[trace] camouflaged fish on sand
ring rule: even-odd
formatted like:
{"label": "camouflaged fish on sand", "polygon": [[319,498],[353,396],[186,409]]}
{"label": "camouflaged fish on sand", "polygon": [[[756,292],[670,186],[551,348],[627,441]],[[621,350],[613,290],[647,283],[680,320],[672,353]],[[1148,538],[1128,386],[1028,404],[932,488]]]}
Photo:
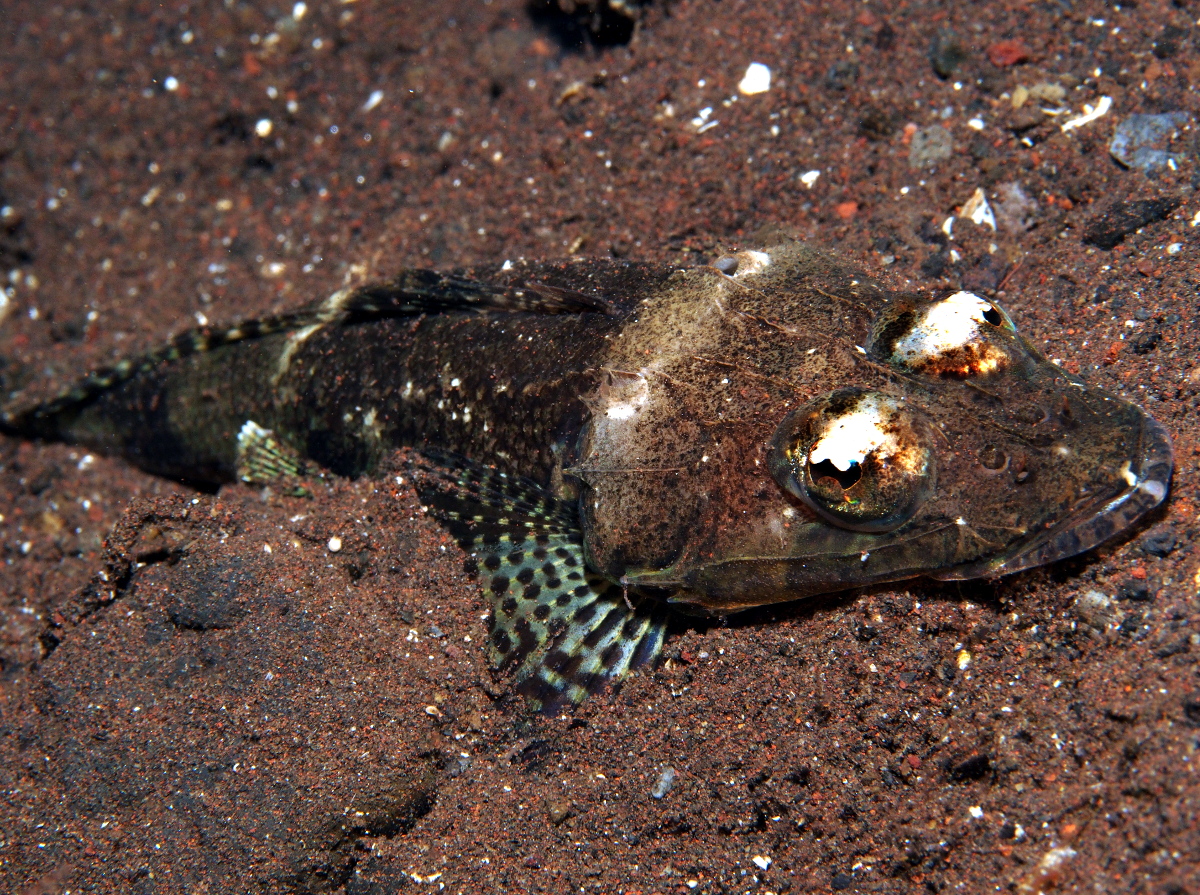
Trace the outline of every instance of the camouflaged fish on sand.
{"label": "camouflaged fish on sand", "polygon": [[1166,431],[1138,407],[1081,381],[1041,357],[994,302],[970,292],[889,292],[827,256],[793,243],[731,254],[690,270],[619,262],[527,263],[449,274],[410,269],[383,283],[337,293],[321,305],[219,331],[206,328],[183,335],[162,350],[93,374],[53,402],[28,408],[12,395],[1,424],[8,433],[74,442],[125,457],[150,471],[195,482],[254,481],[321,470],[365,476],[400,445],[421,450],[413,467],[423,499],[463,544],[491,603],[489,647],[493,664],[514,673],[517,688],[544,710],[554,710],[656,659],[671,606],[715,614],[862,585],[921,576],[944,580],[999,576],[1082,552],[1126,529],[1165,498],[1173,465]]}

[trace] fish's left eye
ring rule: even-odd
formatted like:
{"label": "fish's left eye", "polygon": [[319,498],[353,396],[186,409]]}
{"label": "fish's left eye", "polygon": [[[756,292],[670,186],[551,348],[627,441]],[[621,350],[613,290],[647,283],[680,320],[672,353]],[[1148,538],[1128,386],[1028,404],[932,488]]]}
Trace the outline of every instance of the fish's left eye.
{"label": "fish's left eye", "polygon": [[998,338],[995,329],[1015,333],[1015,327],[1006,313],[995,304],[973,293],[960,291],[934,302],[899,302],[884,311],[874,325],[867,352],[874,358],[911,372],[950,378],[965,378],[988,375],[1002,370],[1010,364],[1010,357],[1003,338]]}
{"label": "fish's left eye", "polygon": [[935,458],[930,430],[920,418],[906,409],[898,399],[872,390],[847,387],[819,398],[790,413],[779,426],[769,448],[768,465],[777,482],[823,517],[843,528],[871,532],[890,531],[909,521],[932,492],[935,484]]}

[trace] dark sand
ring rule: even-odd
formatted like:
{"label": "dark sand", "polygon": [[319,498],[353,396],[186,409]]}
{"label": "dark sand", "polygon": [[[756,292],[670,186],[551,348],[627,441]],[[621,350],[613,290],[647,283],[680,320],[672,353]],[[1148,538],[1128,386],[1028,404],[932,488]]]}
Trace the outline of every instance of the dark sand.
{"label": "dark sand", "polygon": [[[782,227],[900,285],[965,286],[999,295],[1026,335],[1069,370],[1145,404],[1176,437],[1176,485],[1167,506],[1122,543],[999,582],[940,588],[922,582],[756,612],[673,634],[664,666],[558,720],[533,719],[486,670],[481,647],[484,605],[455,547],[396,479],[335,483],[306,502],[238,486],[203,495],[74,448],[0,440],[0,890],[8,892],[827,892],[1200,893],[1200,719],[1196,398],[1200,383],[1194,131],[1185,126],[1170,166],[1152,176],[1120,166],[1107,151],[1116,126],[1134,112],[1200,114],[1197,9],[1192,3],[826,3],[654,2],[627,45],[564,47],[564,32],[521,2],[312,2],[297,22],[289,4],[9,3],[0,32],[0,267],[11,293],[0,329],[3,387],[53,392],[90,368],[156,345],[202,318],[217,323],[294,307],[395,268],[578,254],[691,264]],[[941,224],[982,186],[1000,219],[997,232],[957,216],[948,241]],[[769,92],[736,96],[751,60],[771,67]],[[1061,127],[1106,95],[1112,110],[1068,132]],[[913,142],[949,149],[949,156],[910,168]],[[677,775],[665,798],[651,796],[666,767]],[[1037,88],[1019,110],[1017,88]]]}

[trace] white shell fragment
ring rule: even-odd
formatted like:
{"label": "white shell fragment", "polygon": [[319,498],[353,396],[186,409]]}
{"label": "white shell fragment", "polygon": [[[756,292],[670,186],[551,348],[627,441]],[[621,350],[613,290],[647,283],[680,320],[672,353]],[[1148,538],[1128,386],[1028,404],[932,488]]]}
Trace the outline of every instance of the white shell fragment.
{"label": "white shell fragment", "polygon": [[1112,99],[1108,96],[1102,96],[1094,108],[1089,104],[1084,104],[1084,114],[1068,120],[1062,124],[1061,128],[1063,132],[1087,125],[1107,114],[1112,106]]}
{"label": "white shell fragment", "polygon": [[739,92],[744,95],[753,95],[766,92],[770,89],[771,79],[771,71],[767,65],[753,61],[747,68],[745,73],[738,85]]}
{"label": "white shell fragment", "polygon": [[821,174],[821,170],[810,170],[801,176],[800,181],[807,187],[811,189]]}
{"label": "white shell fragment", "polygon": [[996,231],[996,223],[995,216],[982,188],[977,188],[961,209],[961,214],[979,226],[985,225]]}

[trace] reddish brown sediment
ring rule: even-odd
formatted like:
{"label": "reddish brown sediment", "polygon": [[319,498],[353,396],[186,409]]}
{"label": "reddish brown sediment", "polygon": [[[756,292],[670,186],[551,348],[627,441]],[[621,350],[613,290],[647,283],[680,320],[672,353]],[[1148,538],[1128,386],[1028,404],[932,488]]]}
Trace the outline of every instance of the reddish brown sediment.
{"label": "reddish brown sediment", "polygon": [[[1142,534],[1082,557],[985,585],[913,585],[754,612],[673,633],[664,666],[560,720],[533,720],[485,670],[483,602],[446,534],[421,515],[406,481],[335,483],[309,500],[238,487],[201,495],[73,448],[0,440],[3,707],[0,711],[0,887],[8,891],[390,891],[420,878],[453,891],[737,892],[987,890],[997,885],[1187,892],[1200,879],[1195,754],[1200,715],[1195,402],[1199,390],[1193,149],[1152,176],[1117,165],[1106,148],[1116,125],[1131,113],[1185,112],[1197,118],[1194,18],[1175,6],[1046,5],[653,3],[629,44],[566,52],[521,3],[358,3],[273,9],[112,2],[91,10],[10,2],[0,34],[0,269],[12,291],[0,323],[1,387],[51,395],[87,370],[159,345],[204,317],[215,325],[286,310],[404,266],[457,266],[581,254],[687,264],[783,229],[842,254],[898,288],[996,289],[1025,337],[1069,371],[1143,405],[1173,433],[1177,459],[1172,498]],[[772,69],[767,92],[739,96],[738,83],[753,60]],[[983,186],[999,229],[956,213]],[[1027,58],[993,63],[989,49],[1014,40]],[[1112,109],[1088,124],[1062,130],[1107,95]]]}

